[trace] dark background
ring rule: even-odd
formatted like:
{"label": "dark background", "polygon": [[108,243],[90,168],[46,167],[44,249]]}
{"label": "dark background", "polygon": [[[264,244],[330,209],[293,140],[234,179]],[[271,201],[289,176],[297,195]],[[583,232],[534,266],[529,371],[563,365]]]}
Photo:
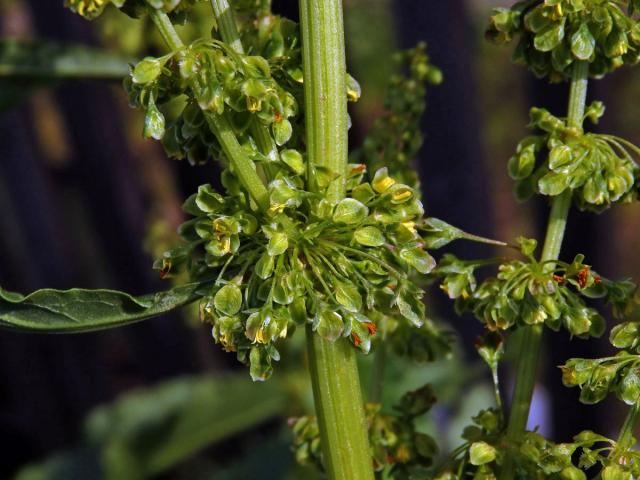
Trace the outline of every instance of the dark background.
{"label": "dark background", "polygon": [[[33,96],[0,113],[0,285],[9,290],[25,292],[44,287],[102,287],[143,294],[163,287],[152,267],[148,231],[168,238],[181,220],[180,204],[196,187],[217,175],[213,167],[195,167],[165,159],[160,146],[140,139],[140,118],[130,110],[118,84],[70,82],[52,89],[37,90]],[[426,39],[433,62],[443,70],[446,83],[429,91],[427,114],[423,124],[426,140],[419,162],[427,214],[446,219],[467,231],[509,240],[521,234],[542,238],[548,207],[544,199],[518,205],[511,195],[512,185],[506,174],[506,162],[526,128],[528,107],[538,105],[563,115],[568,88],[532,79],[530,74],[508,64],[510,49],[485,44],[481,33],[489,10],[486,3],[445,0],[388,2],[357,0],[345,2],[350,68],[363,85],[363,103],[354,111],[353,145],[357,145],[380,106],[390,51],[397,46],[404,49]],[[94,406],[110,401],[133,387],[152,385],[175,376],[206,371],[220,372],[235,368],[235,360],[213,344],[206,327],[192,327],[175,314],[113,331],[70,336],[24,335],[0,331],[0,437],[4,446],[0,461],[0,478],[8,478],[17,468],[77,442],[82,419]],[[564,440],[584,428],[611,433],[624,415],[624,407],[617,401],[589,408],[577,403],[577,391],[564,389],[556,366],[573,356],[598,356],[608,349],[606,341],[571,341],[564,333],[548,335],[540,373],[540,399],[533,412],[550,411],[551,416],[539,418],[553,438]],[[569,260],[579,251],[605,276],[631,276],[638,270],[637,241],[638,208],[628,207],[596,216],[572,212],[562,256]],[[0,3],[2,34],[97,45],[104,42],[94,26],[63,8],[61,0],[31,0]],[[623,71],[604,81],[591,82],[590,97],[606,100],[609,110],[600,128],[631,138],[638,137],[636,104],[640,95],[636,73]],[[448,319],[459,333],[468,361],[476,361],[471,345],[480,328],[473,319],[455,317],[448,302],[436,292],[430,300],[431,309]],[[491,249],[465,245],[452,248],[460,256],[488,255]],[[275,9],[295,17],[296,2],[279,1]],[[223,447],[205,454],[226,456],[231,453]]]}

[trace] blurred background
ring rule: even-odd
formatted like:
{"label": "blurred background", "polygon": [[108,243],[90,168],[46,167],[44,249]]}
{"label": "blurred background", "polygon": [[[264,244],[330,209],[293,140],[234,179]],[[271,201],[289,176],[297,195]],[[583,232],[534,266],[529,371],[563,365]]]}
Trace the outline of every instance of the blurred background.
{"label": "blurred background", "polygon": [[[158,478],[163,479],[261,479],[313,478],[312,472],[296,468],[286,418],[312,412],[312,399],[304,371],[303,343],[297,334],[272,380],[262,385],[251,384],[247,370],[212,342],[209,329],[198,323],[195,313],[188,311],[116,330],[71,336],[21,335],[0,331],[0,478],[28,479]],[[129,20],[114,10],[91,24],[63,7],[62,0],[0,0],[0,35],[4,38],[41,39],[66,44],[91,45],[111,53],[95,81],[33,82],[7,80],[0,65],[0,285],[9,290],[25,292],[44,287],[114,288],[141,295],[164,287],[151,267],[154,258],[175,240],[175,228],[182,222],[181,202],[201,184],[217,177],[213,165],[195,167],[166,158],[159,144],[141,139],[142,115],[130,108],[119,81],[127,71],[127,61],[162,51],[148,24]],[[445,83],[428,91],[428,108],[423,124],[426,141],[418,162],[427,213],[471,232],[506,240],[522,235],[541,238],[549,207],[543,199],[517,204],[505,165],[526,130],[530,106],[542,106],[561,116],[566,110],[567,87],[533,79],[529,73],[509,63],[511,50],[484,43],[483,32],[487,17],[499,0],[344,0],[350,72],[360,81],[364,95],[352,111],[351,145],[357,146],[382,108],[393,52],[425,40],[433,62],[443,70]],[[488,373],[476,356],[472,342],[481,330],[473,318],[457,318],[445,296],[434,290],[427,299],[431,315],[444,319],[458,334],[457,355],[447,361],[418,366],[392,358],[388,367],[385,404],[392,404],[405,390],[433,382],[440,401],[422,428],[437,433],[445,450],[454,448],[469,417],[493,402]],[[613,435],[626,411],[616,400],[591,407],[577,403],[578,391],[563,388],[557,366],[572,356],[598,357],[609,351],[606,340],[583,342],[563,334],[547,335],[531,422],[555,440],[565,440],[583,428]],[[614,209],[598,216],[572,212],[563,253],[568,261],[579,251],[605,276],[616,278],[640,274],[638,205]],[[606,80],[590,82],[589,98],[605,100],[608,110],[599,128],[640,143],[637,106],[640,99],[640,69],[619,71]],[[449,249],[465,258],[492,253],[490,248],[465,245]],[[205,7],[188,34],[210,31],[209,10]],[[274,10],[296,19],[297,1],[274,1]],[[371,360],[363,359],[363,384],[367,388]],[[502,373],[504,391],[511,391],[509,365]]]}

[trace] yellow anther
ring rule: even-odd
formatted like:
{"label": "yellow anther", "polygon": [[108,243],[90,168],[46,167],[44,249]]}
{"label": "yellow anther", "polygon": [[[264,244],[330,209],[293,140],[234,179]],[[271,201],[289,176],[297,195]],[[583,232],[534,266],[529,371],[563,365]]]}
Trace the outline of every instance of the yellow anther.
{"label": "yellow anther", "polygon": [[412,191],[409,189],[403,189],[398,191],[392,195],[392,200],[397,203],[401,203],[411,198],[413,195]]}
{"label": "yellow anther", "polygon": [[416,229],[415,225],[416,226],[415,222],[411,221],[406,221],[408,222],[403,222],[402,225],[405,228],[410,232],[413,234],[415,234],[417,233]]}
{"label": "yellow anther", "polygon": [[377,181],[372,184],[373,188],[379,193],[383,193],[396,183],[394,179],[390,177],[385,177]]}
{"label": "yellow anther", "polygon": [[263,328],[260,328],[256,334],[255,338],[255,342],[263,344],[265,344],[267,343],[267,339],[265,337],[265,333]]}

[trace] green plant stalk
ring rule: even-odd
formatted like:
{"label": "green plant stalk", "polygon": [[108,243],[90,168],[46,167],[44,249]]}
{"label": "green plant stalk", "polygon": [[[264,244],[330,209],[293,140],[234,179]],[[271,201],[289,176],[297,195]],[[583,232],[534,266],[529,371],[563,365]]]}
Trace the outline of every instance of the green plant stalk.
{"label": "green plant stalk", "polygon": [[367,425],[363,407],[363,402],[354,347],[345,339],[330,342],[317,335],[309,325],[307,331],[307,342],[310,373],[318,422],[320,431],[324,464],[329,480],[373,480],[372,455],[368,444]]}
{"label": "green plant stalk", "polygon": [[[517,441],[526,429],[535,384],[537,367],[542,341],[544,325],[539,324],[525,327],[522,335],[518,361],[516,382],[507,429],[507,439],[511,442]],[[572,199],[571,190],[568,189],[553,200],[545,240],[540,261],[558,260],[565,232],[567,219]],[[583,119],[585,111],[589,64],[585,62],[577,62],[573,68],[569,100],[567,121],[569,126],[582,130]],[[515,464],[512,455],[508,453],[501,474],[501,480],[513,480],[515,473]],[[554,268],[553,261],[545,267],[550,270]]]}
{"label": "green plant stalk", "polygon": [[[308,174],[309,189],[319,191],[313,166],[323,166],[338,176],[327,190],[327,199],[336,202],[345,196],[345,177],[348,159],[347,138],[348,132],[346,102],[346,69],[342,6],[342,0],[299,0],[303,54],[306,134],[309,167]],[[310,374],[321,439],[324,463],[329,480],[374,480],[371,451],[368,442],[368,434],[356,358],[356,351],[347,339],[342,338],[332,343],[319,337],[309,325],[306,332]]]}
{"label": "green plant stalk", "polygon": [[[229,160],[234,171],[244,188],[262,211],[266,211],[269,207],[269,197],[267,189],[257,173],[254,164],[243,151],[226,117],[209,113],[206,117],[209,126],[220,143],[225,154]],[[150,17],[170,49],[177,50],[184,46],[167,15],[163,12],[150,8]]]}
{"label": "green plant stalk", "polygon": [[630,409],[628,413],[619,435],[617,443],[625,449],[631,448],[634,445],[631,445],[634,430],[637,424],[640,419],[640,403],[635,403]]}
{"label": "green plant stalk", "polygon": [[[237,27],[233,10],[227,0],[211,0],[212,9],[217,23],[217,29],[223,41],[231,47],[236,52],[243,55],[245,52]],[[267,127],[253,119],[250,126],[252,136],[261,153],[265,155],[269,161],[276,161],[278,158],[278,151],[275,142],[269,132]],[[267,173],[272,174],[267,164]]]}
{"label": "green plant stalk", "polygon": [[229,122],[225,116],[212,114],[207,114],[205,117],[209,126],[220,143],[227,158],[229,158],[234,171],[244,188],[255,202],[261,211],[266,211],[270,205],[268,192],[262,180],[257,173],[252,161],[247,156],[242,149]]}
{"label": "green plant stalk", "polygon": [[342,3],[338,0],[300,0],[300,16],[302,39],[305,103],[305,115],[310,187],[316,189],[314,174],[315,167],[324,167],[337,177],[331,184],[327,193],[329,200],[337,201],[344,197],[345,193],[348,146],[347,134],[348,126],[346,95],[346,67]]}
{"label": "green plant stalk", "polygon": [[237,28],[233,11],[228,1],[229,0],[210,0],[216,21],[218,31],[223,41],[231,47],[235,51],[242,54],[245,52]]}

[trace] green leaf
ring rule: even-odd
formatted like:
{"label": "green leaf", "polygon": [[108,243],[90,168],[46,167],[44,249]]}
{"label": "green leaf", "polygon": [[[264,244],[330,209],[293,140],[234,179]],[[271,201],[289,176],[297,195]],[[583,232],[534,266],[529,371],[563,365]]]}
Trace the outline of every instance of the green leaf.
{"label": "green leaf", "polygon": [[634,405],[640,401],[640,370],[636,367],[629,367],[625,374],[618,388],[620,399],[628,405]]}
{"label": "green leaf", "polygon": [[382,232],[377,228],[372,226],[368,226],[359,229],[354,232],[354,240],[361,245],[365,246],[374,247],[382,246],[385,242],[385,238]]}
{"label": "green leaf", "polygon": [[615,347],[620,349],[635,348],[640,341],[640,322],[625,322],[616,326],[611,330],[610,337],[610,343]]}
{"label": "green leaf", "polygon": [[290,122],[286,119],[282,119],[282,120],[278,122],[274,122],[272,127],[275,140],[277,145],[281,146],[288,142],[291,137],[292,133],[292,127]]}
{"label": "green leaf", "polygon": [[323,310],[317,314],[315,319],[313,328],[320,336],[329,341],[333,342],[340,338],[344,330],[344,322],[341,315],[334,311],[330,310]]}
{"label": "green leaf", "polygon": [[525,178],[531,175],[535,166],[536,160],[536,144],[529,144],[521,150],[508,161],[508,168],[509,174],[512,178],[517,180]]}
{"label": "green leaf", "polygon": [[587,22],[581,24],[580,28],[571,36],[571,50],[575,57],[581,60],[588,60],[593,55],[595,47],[596,41],[590,31]]}
{"label": "green leaf", "polygon": [[556,196],[561,194],[567,187],[567,179],[566,175],[560,173],[550,172],[543,176],[538,182],[538,187],[540,191],[543,195]]}
{"label": "green leaf", "polygon": [[362,307],[362,298],[356,287],[351,284],[335,282],[335,293],[336,301],[348,311],[355,313],[359,312]]}
{"label": "green leaf", "polygon": [[255,272],[261,279],[265,280],[271,276],[273,272],[275,263],[274,261],[274,257],[265,252],[258,261],[255,267]]}
{"label": "green leaf", "polygon": [[160,59],[152,57],[147,57],[139,62],[133,69],[131,74],[133,82],[139,84],[146,84],[154,81],[160,76],[163,67],[163,63]]}
{"label": "green leaf", "polygon": [[361,223],[369,214],[369,210],[367,206],[357,200],[350,198],[345,198],[338,203],[333,215],[333,220],[338,223],[353,224]]}
{"label": "green leaf", "polygon": [[399,255],[404,261],[420,273],[427,274],[435,268],[436,262],[434,258],[425,251],[417,247],[410,247],[408,248],[401,248]]}
{"label": "green leaf", "polygon": [[277,256],[283,254],[287,249],[289,245],[288,238],[286,234],[281,232],[274,232],[271,237],[268,244],[267,249],[268,254],[272,256]]}
{"label": "green leaf", "polygon": [[157,316],[193,302],[203,296],[201,292],[206,283],[193,283],[162,292],[135,297],[123,292],[108,290],[90,290],[78,289],[64,290],[44,289],[25,295],[9,292],[0,288],[0,327],[23,331],[58,332],[78,332],[98,330],[115,327]]}
{"label": "green leaf", "polygon": [[231,283],[224,286],[219,290],[217,292],[214,297],[214,304],[216,309],[225,315],[232,316],[239,312],[242,306],[242,293],[240,289],[237,285]]}
{"label": "green leaf", "polygon": [[282,160],[292,171],[298,175],[303,174],[306,170],[302,155],[298,151],[294,150],[284,150],[279,154]]}
{"label": "green leaf", "polygon": [[208,213],[218,212],[224,204],[224,197],[217,193],[210,184],[205,184],[198,187],[198,191],[194,199],[196,205],[201,212]]}
{"label": "green leaf", "polygon": [[571,148],[566,145],[560,145],[555,147],[550,151],[549,156],[549,168],[555,171],[557,171],[563,167],[567,166],[572,160],[572,155]]}
{"label": "green leaf", "polygon": [[416,327],[422,326],[424,322],[421,314],[423,313],[418,302],[409,295],[405,296],[402,292],[396,299],[395,302],[401,315],[412,323]]}
{"label": "green leaf", "polygon": [[564,38],[565,33],[564,26],[564,19],[560,22],[551,24],[546,27],[536,34],[534,41],[534,45],[536,49],[543,52],[547,52],[552,50],[560,44]]}
{"label": "green leaf", "polygon": [[145,138],[152,138],[160,141],[163,137],[165,132],[165,118],[164,116],[157,107],[152,97],[151,97],[148,104],[145,117],[144,124],[143,134]]}
{"label": "green leaf", "polygon": [[632,475],[630,472],[626,472],[621,466],[615,465],[609,465],[603,469],[601,474],[602,480],[632,480]]}
{"label": "green leaf", "polygon": [[491,462],[495,460],[496,456],[496,449],[492,446],[484,442],[480,441],[472,444],[470,448],[470,463],[473,465],[478,466],[486,464]]}
{"label": "green leaf", "polygon": [[568,466],[563,469],[560,473],[560,478],[563,480],[586,480],[587,478],[585,473],[581,470],[574,466]]}

